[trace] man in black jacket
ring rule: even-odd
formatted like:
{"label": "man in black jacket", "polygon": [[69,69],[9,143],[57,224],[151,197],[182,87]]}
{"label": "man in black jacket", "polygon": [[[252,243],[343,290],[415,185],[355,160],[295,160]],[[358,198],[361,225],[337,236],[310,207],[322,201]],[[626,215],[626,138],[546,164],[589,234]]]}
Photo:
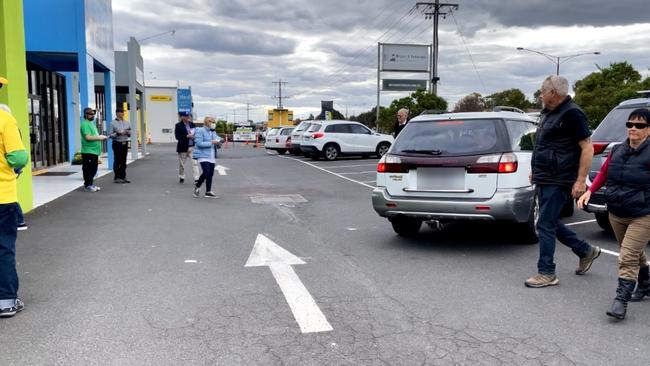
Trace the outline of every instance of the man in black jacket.
{"label": "man in black jacket", "polygon": [[540,97],[544,106],[536,136],[536,141],[532,158],[532,173],[531,182],[536,185],[536,195],[539,206],[539,214],[536,226],[539,238],[539,248],[538,273],[525,281],[526,286],[535,288],[557,285],[559,281],[555,272],[554,257],[556,238],[563,244],[569,247],[580,259],[575,274],[582,275],[589,270],[593,262],[600,254],[600,248],[588,244],[560,221],[560,214],[563,206],[571,199],[580,197],[586,191],[586,179],[593,157],[593,148],[590,137],[590,132],[585,114],[572,100],[568,93],[568,81],[564,77],[553,75],[546,78],[542,84]]}
{"label": "man in black jacket", "polygon": [[190,120],[190,113],[182,111],[179,114],[181,121],[175,124],[175,137],[178,142],[176,150],[179,158],[179,182],[184,184],[185,174],[185,168],[186,160],[189,158],[191,162],[193,180],[196,182],[199,176],[198,165],[196,161],[192,158],[192,154],[194,143],[194,139],[195,125]]}
{"label": "man in black jacket", "polygon": [[401,131],[406,125],[408,122],[409,110],[405,108],[401,108],[397,113],[397,120],[394,125],[394,132],[393,134],[395,138],[398,136]]}

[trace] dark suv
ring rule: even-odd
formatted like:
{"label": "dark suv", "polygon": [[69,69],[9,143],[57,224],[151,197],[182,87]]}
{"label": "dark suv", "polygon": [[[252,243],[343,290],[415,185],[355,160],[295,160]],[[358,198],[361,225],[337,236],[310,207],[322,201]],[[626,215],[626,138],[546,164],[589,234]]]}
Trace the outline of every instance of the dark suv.
{"label": "dark suv", "polygon": [[[611,150],[613,146],[627,140],[627,131],[624,124],[632,110],[639,108],[646,108],[650,110],[650,91],[642,91],[638,93],[645,97],[623,101],[611,111],[607,115],[595,130],[591,138],[594,146],[594,157],[589,175],[588,184],[594,179]],[[585,210],[589,212],[593,212],[599,226],[607,231],[611,231],[604,193],[607,187],[603,187],[598,191],[593,193]]]}

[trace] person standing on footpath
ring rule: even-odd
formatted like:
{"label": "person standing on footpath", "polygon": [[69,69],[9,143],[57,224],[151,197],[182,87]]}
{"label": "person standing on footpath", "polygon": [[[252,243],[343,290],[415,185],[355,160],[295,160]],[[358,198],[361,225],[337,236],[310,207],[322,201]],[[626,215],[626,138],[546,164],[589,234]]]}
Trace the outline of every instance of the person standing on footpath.
{"label": "person standing on footpath", "polygon": [[95,116],[95,110],[86,106],[83,111],[84,117],[80,125],[81,139],[82,171],[83,171],[84,183],[84,190],[87,192],[96,192],[102,189],[94,184],[94,178],[98,169],[98,160],[101,153],[101,141],[105,140],[109,137],[99,134],[94,120]]}
{"label": "person standing on footpath", "polygon": [[[24,303],[18,298],[19,278],[16,270],[15,245],[17,237],[18,211],[16,175],[15,170],[21,170],[27,163],[29,158],[20,136],[17,122],[11,114],[0,108],[0,317],[8,318],[13,316],[24,309]],[[7,79],[0,77],[0,88],[9,83]]]}
{"label": "person standing on footpath", "polygon": [[205,117],[203,127],[197,129],[195,135],[195,148],[192,157],[197,160],[201,166],[202,173],[195,185],[193,189],[193,197],[198,197],[200,192],[200,187],[204,181],[206,185],[206,189],[205,198],[219,198],[212,191],[212,182],[214,174],[217,153],[216,150],[221,143],[221,139],[215,131],[216,125],[216,120],[212,117]]}
{"label": "person standing on footpath", "polygon": [[395,124],[394,125],[394,137],[396,138],[401,131],[406,125],[408,122],[409,110],[405,108],[401,108],[397,113],[397,120]]}
{"label": "person standing on footpath", "polygon": [[196,161],[192,158],[192,154],[194,146],[194,134],[196,130],[194,123],[190,121],[190,114],[182,110],[179,114],[181,121],[175,124],[175,137],[178,142],[176,150],[178,154],[179,162],[179,183],[184,183],[185,177],[185,167],[186,161],[189,157],[192,168],[192,175],[195,185],[199,176],[198,165]]}
{"label": "person standing on footpath", "polygon": [[[592,193],[598,190],[606,183],[605,197],[611,225],[620,248],[618,263],[618,285],[615,298],[610,310],[606,312],[607,315],[621,320],[625,319],[628,301],[639,301],[650,294],[650,275],[645,248],[650,238],[650,142],[648,138],[650,117],[650,111],[642,107],[632,111],[625,123],[629,138],[624,142],[613,147],[589,189],[578,199],[578,207],[582,208],[588,203]],[[638,288],[633,292],[638,280]]]}
{"label": "person standing on footpath", "polygon": [[563,244],[569,247],[580,258],[575,274],[581,275],[587,272],[602,250],[597,246],[592,246],[578,236],[559,220],[563,206],[573,199],[581,196],[586,190],[586,179],[593,157],[593,147],[591,143],[591,135],[585,114],[572,100],[568,93],[568,81],[564,77],[553,75],[543,81],[540,92],[540,97],[544,107],[541,113],[540,124],[536,133],[536,140],[531,163],[532,167],[531,182],[536,185],[535,191],[539,208],[538,220],[536,224],[539,240],[538,273],[525,281],[525,286],[536,288],[556,285],[560,282],[556,275],[554,259],[556,237]]}
{"label": "person standing on footpath", "polygon": [[[17,206],[18,227],[18,231],[22,231],[28,229],[22,209],[19,203]],[[8,113],[12,115],[11,109],[5,104],[0,104],[0,109],[2,109]],[[22,172],[22,168],[15,168],[14,171],[16,174],[16,179],[18,179]],[[2,84],[0,80],[0,89],[3,84]],[[5,81],[7,79],[2,79]],[[22,134],[21,139],[22,141]]]}
{"label": "person standing on footpath", "polygon": [[114,154],[114,162],[113,166],[114,176],[114,183],[130,183],[130,181],[126,179],[126,174],[128,146],[131,135],[131,127],[129,122],[124,120],[124,110],[121,108],[116,108],[116,118],[111,122],[109,135],[112,140],[112,147]]}

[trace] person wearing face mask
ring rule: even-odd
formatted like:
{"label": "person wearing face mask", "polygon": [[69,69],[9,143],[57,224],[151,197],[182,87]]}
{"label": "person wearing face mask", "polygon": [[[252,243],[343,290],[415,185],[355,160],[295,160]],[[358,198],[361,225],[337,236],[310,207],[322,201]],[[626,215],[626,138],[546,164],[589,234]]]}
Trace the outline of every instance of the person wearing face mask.
{"label": "person wearing face mask", "polygon": [[199,178],[193,188],[193,197],[199,197],[201,185],[205,182],[206,188],[205,198],[219,198],[212,191],[212,183],[216,161],[216,149],[221,145],[221,137],[215,132],[216,124],[215,118],[207,116],[204,120],[204,124],[202,128],[197,128],[194,137],[194,148],[192,157],[197,160],[201,167],[202,172]]}
{"label": "person wearing face mask", "polygon": [[[620,248],[618,263],[618,286],[612,308],[605,314],[620,320],[625,318],[628,301],[639,301],[650,294],[650,283],[648,261],[644,251],[650,237],[650,142],[648,138],[650,117],[650,111],[640,108],[632,111],[625,124],[629,138],[624,142],[613,147],[589,189],[577,200],[578,207],[582,209],[589,202],[592,192],[598,191],[606,182],[605,198],[611,225]],[[636,283],[638,278],[638,285],[634,293]]]}
{"label": "person wearing face mask", "polygon": [[83,118],[80,125],[81,142],[82,167],[84,182],[84,190],[87,192],[96,192],[100,190],[100,187],[94,185],[94,178],[97,172],[98,166],[98,159],[101,152],[101,141],[105,140],[109,137],[99,134],[94,120],[95,116],[95,110],[86,106],[83,112]]}

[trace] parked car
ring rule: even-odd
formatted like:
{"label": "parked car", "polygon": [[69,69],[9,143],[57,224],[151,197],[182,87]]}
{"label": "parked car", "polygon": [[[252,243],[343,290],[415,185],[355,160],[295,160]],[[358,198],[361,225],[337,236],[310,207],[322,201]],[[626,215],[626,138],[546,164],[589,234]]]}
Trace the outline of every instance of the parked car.
{"label": "parked car", "polygon": [[310,126],[312,121],[303,121],[295,127],[291,134],[291,145],[290,152],[293,154],[301,154],[302,152],[300,146],[302,139],[303,134]]}
{"label": "parked car", "polygon": [[[645,97],[627,100],[620,103],[611,111],[607,115],[592,134],[592,140],[594,148],[594,156],[587,183],[589,186],[602,165],[611,151],[612,147],[626,140],[627,138],[627,130],[624,124],[630,114],[634,109],[641,108],[646,108],[650,110],[650,91],[643,91],[639,92]],[[605,192],[606,188],[604,185],[599,191],[592,193],[589,203],[584,210],[594,213],[597,222],[600,227],[607,231],[612,231],[605,200]]]}
{"label": "parked car", "polygon": [[328,160],[335,160],[342,155],[354,155],[367,156],[376,155],[381,158],[389,149],[394,140],[391,135],[377,133],[372,131],[364,125],[358,122],[342,120],[314,121],[305,133],[302,141],[300,147],[303,153],[316,159],[322,157]]}
{"label": "parked car", "polygon": [[272,150],[276,151],[281,155],[286,153],[290,148],[291,142],[290,135],[294,128],[292,127],[281,127],[277,128],[272,128],[268,130],[266,136],[265,145],[264,145],[267,150]]}
{"label": "parked car", "polygon": [[523,113],[503,111],[491,112],[450,113],[435,115],[421,115],[411,120],[401,132],[391,148],[380,160],[377,167],[377,185],[372,194],[372,203],[376,212],[390,221],[395,232],[403,237],[413,235],[419,232],[423,220],[434,224],[465,220],[497,220],[513,222],[520,227],[522,239],[528,242],[536,242],[535,219],[536,206],[534,189],[529,180],[536,127],[536,120]]}

